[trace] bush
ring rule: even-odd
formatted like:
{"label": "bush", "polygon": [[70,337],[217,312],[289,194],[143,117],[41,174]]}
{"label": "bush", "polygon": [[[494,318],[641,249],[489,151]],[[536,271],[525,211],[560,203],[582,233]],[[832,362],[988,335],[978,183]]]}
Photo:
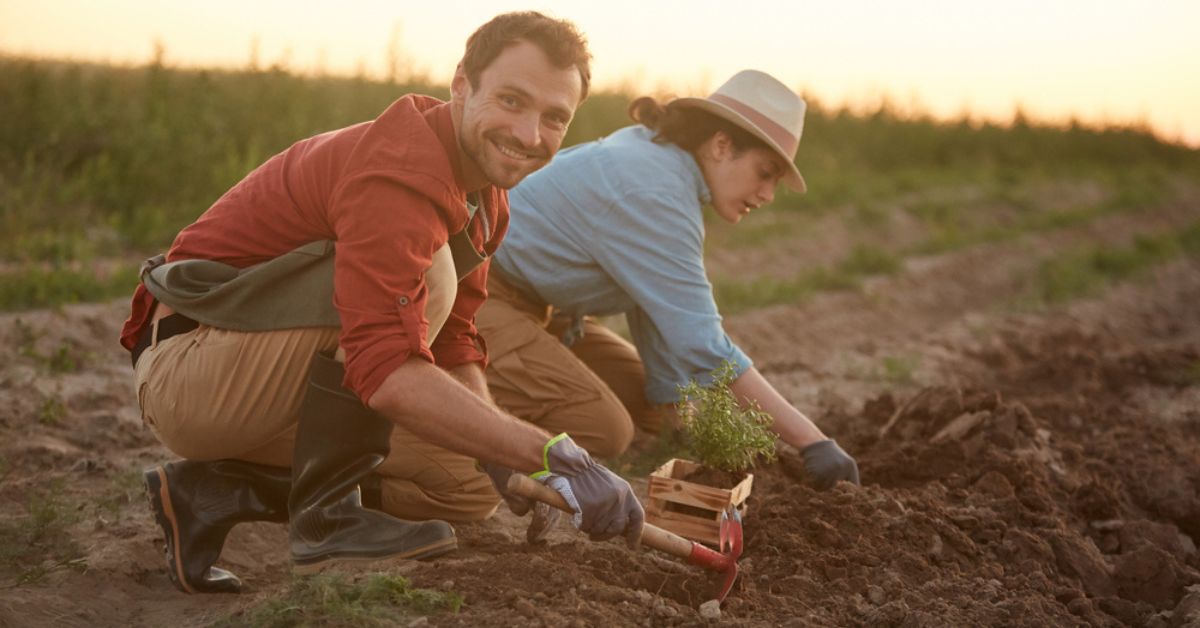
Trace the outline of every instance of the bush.
{"label": "bush", "polygon": [[760,456],[768,461],[775,459],[776,435],[768,429],[774,419],[757,407],[742,408],[729,387],[735,376],[733,363],[727,361],[712,373],[712,383],[708,386],[701,386],[694,379],[680,389],[680,417],[687,436],[689,446],[701,464],[713,468],[736,473],[752,468]]}

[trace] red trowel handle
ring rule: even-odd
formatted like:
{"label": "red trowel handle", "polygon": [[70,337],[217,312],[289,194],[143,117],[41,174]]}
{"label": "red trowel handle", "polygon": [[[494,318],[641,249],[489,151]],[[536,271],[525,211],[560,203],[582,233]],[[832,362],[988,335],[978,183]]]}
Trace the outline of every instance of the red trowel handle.
{"label": "red trowel handle", "polygon": [[[717,571],[726,571],[732,562],[732,558],[648,523],[642,529],[641,543],[647,546],[686,560],[693,564]],[[507,490],[511,493],[542,502],[569,513],[575,512],[558,492],[538,481],[519,473],[513,473],[508,480]]]}

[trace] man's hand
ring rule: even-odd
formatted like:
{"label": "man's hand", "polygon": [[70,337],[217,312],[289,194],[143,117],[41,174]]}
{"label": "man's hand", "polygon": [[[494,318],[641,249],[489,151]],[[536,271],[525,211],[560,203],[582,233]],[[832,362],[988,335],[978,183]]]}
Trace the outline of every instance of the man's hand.
{"label": "man's hand", "polygon": [[[550,440],[544,448],[545,469],[534,476],[551,476],[546,483],[557,490],[572,504],[578,504],[579,514],[577,527],[588,534],[593,541],[601,541],[620,535],[624,536],[631,546],[639,543],[645,517],[643,508],[627,481],[593,460],[587,452],[578,446],[564,433]],[[566,480],[565,488],[553,475]]]}
{"label": "man's hand", "polygon": [[549,531],[561,517],[562,511],[540,502],[535,502],[525,497],[507,492],[508,478],[515,472],[508,468],[484,462],[481,466],[489,476],[494,487],[505,501],[512,512],[520,517],[531,512],[531,519],[526,534],[527,543],[536,544],[542,542]]}
{"label": "man's hand", "polygon": [[804,460],[804,467],[810,482],[819,490],[826,490],[832,487],[839,481],[848,481],[860,486],[859,472],[856,461],[837,445],[833,439],[817,441],[805,447],[801,450]]}

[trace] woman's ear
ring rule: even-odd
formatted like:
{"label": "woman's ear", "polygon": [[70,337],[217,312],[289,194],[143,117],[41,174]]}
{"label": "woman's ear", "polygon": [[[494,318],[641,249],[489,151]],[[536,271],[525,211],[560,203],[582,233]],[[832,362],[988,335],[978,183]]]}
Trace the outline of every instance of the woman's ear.
{"label": "woman's ear", "polygon": [[732,155],[733,151],[733,144],[731,136],[723,131],[716,131],[710,139],[709,147],[710,156],[719,161],[726,159]]}

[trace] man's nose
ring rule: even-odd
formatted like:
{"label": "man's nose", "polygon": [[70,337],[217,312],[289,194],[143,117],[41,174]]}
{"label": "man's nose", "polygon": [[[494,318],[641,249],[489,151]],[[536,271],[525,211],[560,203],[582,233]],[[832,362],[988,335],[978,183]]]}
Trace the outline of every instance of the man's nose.
{"label": "man's nose", "polygon": [[521,115],[514,125],[513,132],[514,138],[518,140],[524,148],[536,148],[540,143],[540,120],[539,116],[530,114]]}

